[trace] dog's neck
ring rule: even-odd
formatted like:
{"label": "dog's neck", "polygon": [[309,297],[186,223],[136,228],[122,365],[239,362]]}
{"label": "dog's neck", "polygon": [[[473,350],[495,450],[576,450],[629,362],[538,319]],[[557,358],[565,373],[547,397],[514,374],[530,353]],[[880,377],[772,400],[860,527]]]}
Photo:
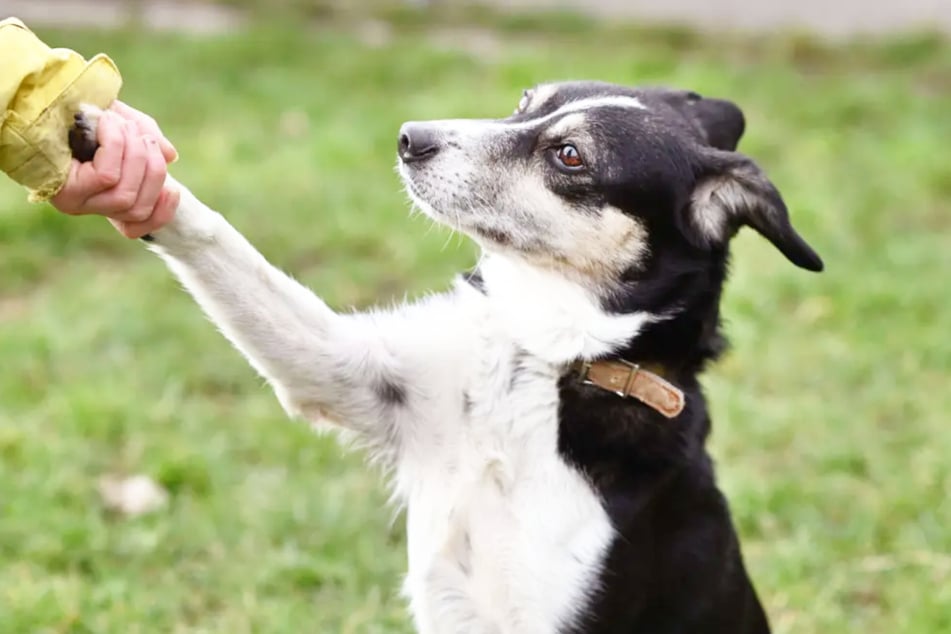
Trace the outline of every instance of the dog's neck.
{"label": "dog's neck", "polygon": [[659,302],[645,296],[645,283],[632,279],[607,303],[590,289],[557,273],[509,255],[486,253],[480,263],[479,270],[483,290],[500,325],[516,344],[531,354],[555,364],[567,364],[578,360],[616,358],[663,365],[677,371],[692,374],[701,371],[705,363],[716,358],[726,345],[719,332],[719,299],[727,265],[705,267],[684,273],[675,294],[678,298],[675,303]]}
{"label": "dog's neck", "polygon": [[659,320],[662,316],[643,311],[616,313],[606,311],[593,292],[559,274],[510,256],[492,253],[484,255],[479,268],[491,309],[500,325],[516,344],[533,355],[555,364],[567,364],[580,359],[592,359],[612,356],[629,345],[646,326]]}
{"label": "dog's neck", "polygon": [[667,315],[668,319],[658,320],[645,326],[639,337],[632,338],[618,353],[619,357],[633,359],[643,363],[654,363],[663,365],[680,377],[691,377],[701,372],[708,363],[718,358],[727,345],[720,331],[720,302],[727,271],[727,253],[711,253],[692,258],[674,257],[667,261],[658,261],[653,272],[640,271],[623,282],[620,292],[614,293],[607,308],[622,313],[638,309]]}

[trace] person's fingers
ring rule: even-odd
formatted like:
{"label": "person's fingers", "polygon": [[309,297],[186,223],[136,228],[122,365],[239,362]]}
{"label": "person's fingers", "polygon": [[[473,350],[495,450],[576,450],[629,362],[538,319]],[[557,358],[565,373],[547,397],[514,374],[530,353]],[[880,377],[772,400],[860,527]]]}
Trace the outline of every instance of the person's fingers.
{"label": "person's fingers", "polygon": [[144,224],[142,228],[146,230],[146,233],[152,233],[162,228],[174,219],[181,197],[180,191],[176,190],[163,189],[158,202],[155,207],[151,216]]}
{"label": "person's fingers", "polygon": [[114,227],[124,236],[131,239],[137,239],[158,230],[173,220],[180,200],[181,193],[177,190],[163,189],[155,206],[147,220],[140,222],[129,222],[108,218]]}
{"label": "person's fingers", "polygon": [[81,213],[80,206],[82,202],[81,195],[75,185],[79,178],[78,174],[82,165],[74,158],[71,162],[66,184],[57,194],[50,199],[52,205],[64,213],[71,215],[77,215]]}
{"label": "person's fingers", "polygon": [[158,143],[164,160],[168,163],[173,163],[178,161],[179,157],[178,151],[170,141],[165,137],[163,136],[158,138]]}
{"label": "person's fingers", "polygon": [[97,134],[97,139],[100,145],[92,161],[81,163],[74,159],[71,163],[66,185],[62,189],[51,201],[57,208],[66,213],[76,215],[96,212],[97,210],[86,205],[88,199],[115,187],[121,178],[122,165],[125,143],[122,119],[117,115],[106,112],[100,118]]}
{"label": "person's fingers", "polygon": [[136,239],[141,237],[148,232],[144,232],[138,235],[134,226],[142,223],[131,223],[118,220],[112,218],[108,218],[109,221],[118,232],[125,237],[131,239]]}
{"label": "person's fingers", "polygon": [[140,142],[145,146],[146,154],[145,170],[135,203],[128,211],[113,217],[118,220],[130,222],[141,222],[147,220],[152,213],[164,185],[167,172],[167,165],[160,151],[157,140],[153,137],[142,137]]}
{"label": "person's fingers", "polygon": [[178,158],[178,152],[162,132],[158,124],[154,118],[142,112],[135,109],[120,101],[116,100],[110,108],[112,110],[119,115],[124,118],[135,122],[140,132],[144,136],[152,136],[156,138],[164,159],[168,162],[175,162]]}
{"label": "person's fingers", "polygon": [[168,163],[172,163],[178,161],[179,155],[177,150],[171,142],[166,137],[162,136],[158,138],[158,143],[164,159]]}
{"label": "person's fingers", "polygon": [[133,111],[136,113],[132,117],[142,135],[156,138],[163,157],[167,164],[178,160],[178,152],[171,143],[164,135],[154,118],[137,111]]}
{"label": "person's fingers", "polygon": [[132,221],[141,221],[147,218],[148,210],[140,211],[141,216],[132,217],[127,215],[135,204],[145,175],[147,160],[147,150],[139,135],[135,125],[131,122],[126,122],[122,129],[125,138],[120,180],[113,188],[89,198],[85,203],[85,207],[103,215],[112,216],[123,215],[123,220]]}
{"label": "person's fingers", "polygon": [[115,187],[120,181],[123,169],[123,160],[127,144],[123,122],[120,118],[105,111],[100,117],[97,129],[97,140],[100,146],[89,165],[92,169],[93,174],[88,177],[96,181],[89,184],[96,189],[100,192]]}
{"label": "person's fingers", "polygon": [[156,225],[156,229],[164,226],[173,220],[181,200],[181,191],[176,188],[174,189],[164,188],[160,194],[159,200],[154,210],[153,217],[149,220]]}
{"label": "person's fingers", "polygon": [[167,163],[177,158],[177,152],[164,136],[154,119],[117,100],[110,109],[102,113],[98,121],[97,140],[100,146],[91,161],[82,163],[75,160],[71,163],[67,183],[51,201],[54,206],[65,213],[77,215],[94,213],[114,217],[118,222],[134,225],[149,221],[151,215],[157,207],[167,173]]}

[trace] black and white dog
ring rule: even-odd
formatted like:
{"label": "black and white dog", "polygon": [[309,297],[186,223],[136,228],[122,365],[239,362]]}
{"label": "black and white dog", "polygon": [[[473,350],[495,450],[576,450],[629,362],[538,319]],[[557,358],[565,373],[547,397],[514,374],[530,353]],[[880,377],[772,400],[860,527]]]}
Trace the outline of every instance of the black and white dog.
{"label": "black and white dog", "polygon": [[289,414],[354,432],[394,473],[396,494],[407,508],[409,570],[404,587],[421,634],[589,634],[764,633],[770,628],[746,573],[726,502],[717,488],[705,441],[711,423],[697,375],[720,353],[719,305],[731,238],[742,225],[753,226],[797,266],[818,272],[822,261],[793,229],[778,191],[751,160],[733,151],[745,126],[737,106],[686,92],[586,83],[546,84],[526,92],[513,116],[499,120],[452,120],[404,124],[398,137],[399,172],[415,205],[431,217],[474,238],[484,249],[478,268],[449,291],[391,310],[339,315],[308,290],[274,268],[223,218],[185,190],[174,221],[152,236],[152,245],[221,330],[269,382]]}

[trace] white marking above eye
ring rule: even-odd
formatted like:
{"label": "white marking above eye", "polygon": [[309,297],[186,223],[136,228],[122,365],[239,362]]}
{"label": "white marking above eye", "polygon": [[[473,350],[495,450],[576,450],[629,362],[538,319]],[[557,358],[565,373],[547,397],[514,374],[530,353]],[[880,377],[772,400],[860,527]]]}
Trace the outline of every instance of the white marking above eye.
{"label": "white marking above eye", "polygon": [[582,129],[587,116],[584,112],[570,114],[562,118],[548,129],[547,134],[554,138],[561,138],[565,137],[574,130]]}
{"label": "white marking above eye", "polygon": [[530,129],[568,114],[578,112],[585,112],[599,108],[622,108],[644,110],[648,109],[636,98],[631,96],[614,95],[610,96],[591,97],[568,102],[549,114],[543,116],[522,121],[513,122],[489,119],[456,119],[436,120],[425,122],[429,125],[437,127],[444,131],[459,134],[476,136],[493,129],[512,130],[519,130]]}
{"label": "white marking above eye", "polygon": [[637,98],[629,96],[613,95],[614,96],[591,97],[565,103],[554,111],[544,116],[524,121],[500,124],[507,127],[523,129],[532,127],[571,113],[589,111],[594,109],[610,107],[646,110],[646,107]]}

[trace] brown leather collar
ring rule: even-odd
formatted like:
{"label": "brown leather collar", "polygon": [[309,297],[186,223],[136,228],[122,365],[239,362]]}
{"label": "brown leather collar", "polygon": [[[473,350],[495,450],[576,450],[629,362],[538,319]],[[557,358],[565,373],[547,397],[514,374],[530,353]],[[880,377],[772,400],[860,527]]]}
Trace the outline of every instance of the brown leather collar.
{"label": "brown leather collar", "polygon": [[[571,367],[582,383],[595,386],[614,393],[624,398],[632,396],[649,406],[668,418],[673,418],[681,413],[685,405],[685,396],[683,391],[650,369],[622,359],[597,361],[576,361]],[[652,369],[661,370],[658,366],[651,366]]]}

